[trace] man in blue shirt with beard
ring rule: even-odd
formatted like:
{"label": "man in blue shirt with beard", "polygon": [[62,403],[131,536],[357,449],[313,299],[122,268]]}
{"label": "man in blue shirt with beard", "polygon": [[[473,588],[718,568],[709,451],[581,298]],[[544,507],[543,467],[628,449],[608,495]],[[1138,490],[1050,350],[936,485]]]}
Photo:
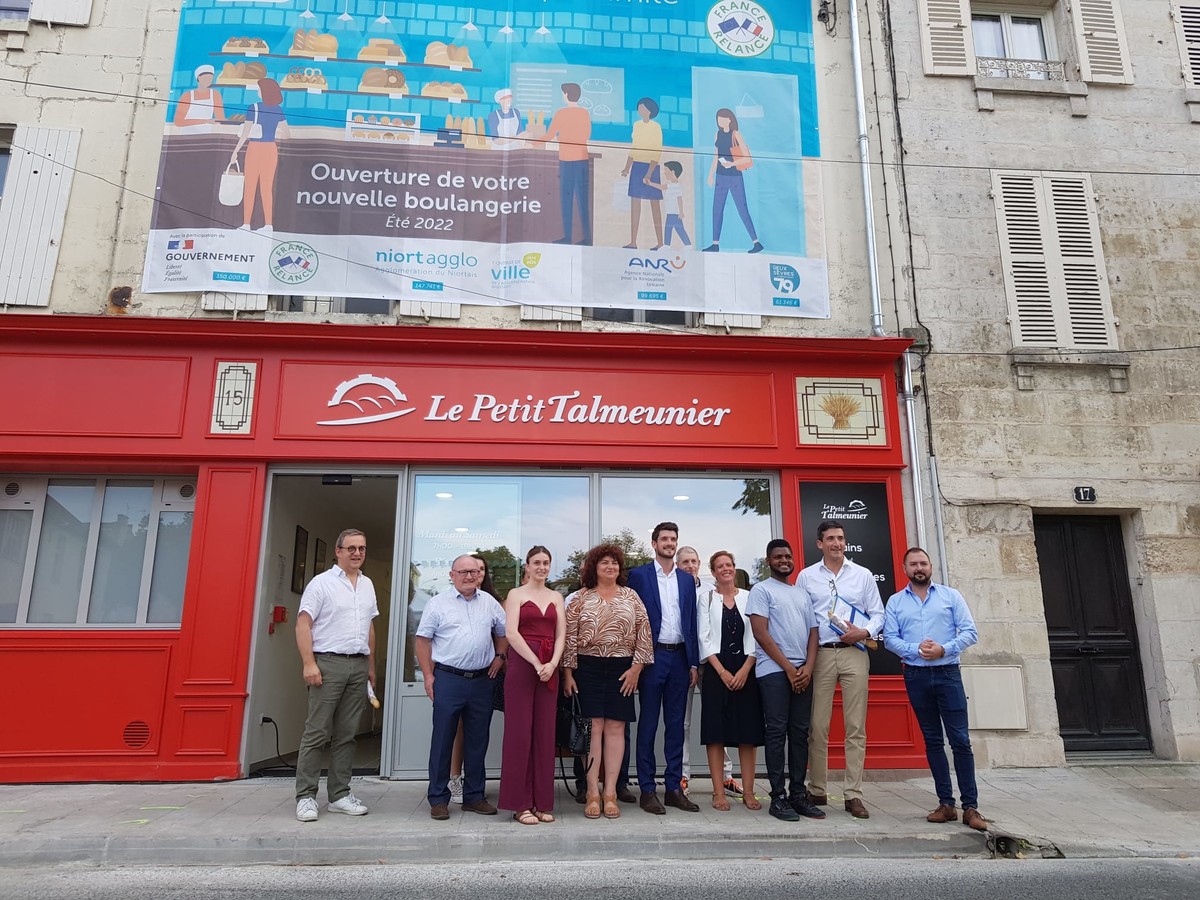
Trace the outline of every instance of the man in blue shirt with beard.
{"label": "man in blue shirt with beard", "polygon": [[941,823],[957,821],[953,788],[943,742],[943,727],[951,745],[962,804],[964,825],[984,832],[989,826],[979,810],[973,752],[969,740],[967,706],[959,665],[961,652],[978,641],[976,626],[961,594],[952,588],[931,581],[932,567],[928,554],[916,546],[905,553],[904,566],[910,585],[890,597],[885,610],[884,645],[903,660],[906,690],[924,738],[928,760],[940,805],[926,817],[929,822]]}

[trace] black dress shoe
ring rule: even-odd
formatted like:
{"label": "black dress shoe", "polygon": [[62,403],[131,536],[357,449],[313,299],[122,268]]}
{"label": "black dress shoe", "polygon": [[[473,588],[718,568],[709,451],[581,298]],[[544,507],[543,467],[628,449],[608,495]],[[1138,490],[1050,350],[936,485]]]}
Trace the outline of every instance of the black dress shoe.
{"label": "black dress shoe", "polygon": [[808,801],[814,805],[819,806],[824,806],[829,805],[827,795],[823,794],[815,794],[810,791],[806,792]]}
{"label": "black dress shoe", "polygon": [[666,805],[685,811],[692,812],[699,812],[699,806],[688,798],[680,788],[675,790],[666,790],[664,796],[664,801]]}
{"label": "black dress shoe", "polygon": [[826,813],[810,801],[807,794],[804,794],[790,799],[790,803],[795,812],[802,816],[813,819],[822,819],[826,818]]}
{"label": "black dress shoe", "polygon": [[627,786],[618,786],[616,790],[616,795],[618,800],[623,803],[634,803],[638,801],[637,797]]}
{"label": "black dress shoe", "polygon": [[665,815],[665,808],[659,800],[655,792],[642,792],[639,799],[640,806],[646,812],[657,815]]}
{"label": "black dress shoe", "polygon": [[586,787],[580,787],[574,795],[575,802],[581,805],[585,804],[586,800]]}

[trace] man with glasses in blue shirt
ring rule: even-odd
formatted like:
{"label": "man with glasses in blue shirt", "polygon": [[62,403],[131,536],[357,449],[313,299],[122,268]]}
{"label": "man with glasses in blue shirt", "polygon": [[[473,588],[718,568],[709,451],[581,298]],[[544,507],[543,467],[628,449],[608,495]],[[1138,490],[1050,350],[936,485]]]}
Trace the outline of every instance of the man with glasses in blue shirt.
{"label": "man with glasses in blue shirt", "polygon": [[973,618],[961,594],[954,589],[931,581],[932,566],[927,552],[915,546],[906,552],[903,565],[910,582],[905,589],[891,596],[885,609],[884,645],[903,660],[906,690],[924,738],[927,758],[935,783],[940,805],[926,816],[929,822],[942,823],[958,821],[948,759],[944,751],[943,728],[951,746],[963,810],[963,823],[976,830],[987,831],[988,823],[979,812],[973,753],[969,739],[967,705],[959,664],[961,652],[977,642],[978,636]]}
{"label": "man with glasses in blue shirt", "polygon": [[350,791],[357,728],[365,708],[368,684],[375,687],[375,642],[374,619],[379,615],[373,583],[361,570],[365,561],[366,539],[362,531],[348,528],[338,536],[335,546],[335,566],[313,578],[303,592],[296,624],[296,639],[308,692],[308,711],[296,766],[296,818],[302,822],[315,822],[318,818],[317,796],[325,742],[331,742],[331,757],[327,782],[328,811],[360,817],[369,811]]}
{"label": "man with glasses in blue shirt", "polygon": [[485,759],[489,741],[495,678],[506,663],[505,611],[496,599],[478,587],[484,573],[483,562],[475,556],[461,555],[454,560],[449,576],[453,586],[430,599],[424,610],[415,636],[415,654],[421,669],[426,692],[433,704],[433,728],[429,760],[429,783],[427,795],[432,820],[449,819],[449,780],[452,748],[460,720],[464,726],[463,809],[484,815],[496,815],[496,807],[485,799]]}

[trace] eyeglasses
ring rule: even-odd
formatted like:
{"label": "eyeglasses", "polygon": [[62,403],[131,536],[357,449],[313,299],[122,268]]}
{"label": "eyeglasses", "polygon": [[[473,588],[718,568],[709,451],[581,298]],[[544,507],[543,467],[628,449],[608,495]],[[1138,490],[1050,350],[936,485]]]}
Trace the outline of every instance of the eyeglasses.
{"label": "eyeglasses", "polygon": [[481,577],[484,570],[476,568],[477,569],[459,570],[452,570],[453,574],[459,575],[461,577]]}
{"label": "eyeglasses", "polygon": [[338,548],[352,554],[363,553],[365,554],[366,550],[366,546],[346,546]]}

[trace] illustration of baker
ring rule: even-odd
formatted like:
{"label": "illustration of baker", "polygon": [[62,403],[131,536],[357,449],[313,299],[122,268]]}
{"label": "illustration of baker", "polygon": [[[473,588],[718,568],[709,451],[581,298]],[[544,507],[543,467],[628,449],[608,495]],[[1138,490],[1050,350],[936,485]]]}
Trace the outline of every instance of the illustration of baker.
{"label": "illustration of baker", "polygon": [[196,68],[194,74],[197,86],[184,92],[181,96],[176,107],[173,124],[180,127],[210,124],[223,120],[225,116],[222,98],[220,92],[212,88],[215,75],[214,66],[205,64]]}
{"label": "illustration of baker", "polygon": [[506,87],[496,91],[494,98],[498,108],[491,112],[487,120],[487,133],[493,140],[493,145],[500,148],[518,147],[519,143],[516,139],[521,133],[521,111],[513,106],[513,91]]}

